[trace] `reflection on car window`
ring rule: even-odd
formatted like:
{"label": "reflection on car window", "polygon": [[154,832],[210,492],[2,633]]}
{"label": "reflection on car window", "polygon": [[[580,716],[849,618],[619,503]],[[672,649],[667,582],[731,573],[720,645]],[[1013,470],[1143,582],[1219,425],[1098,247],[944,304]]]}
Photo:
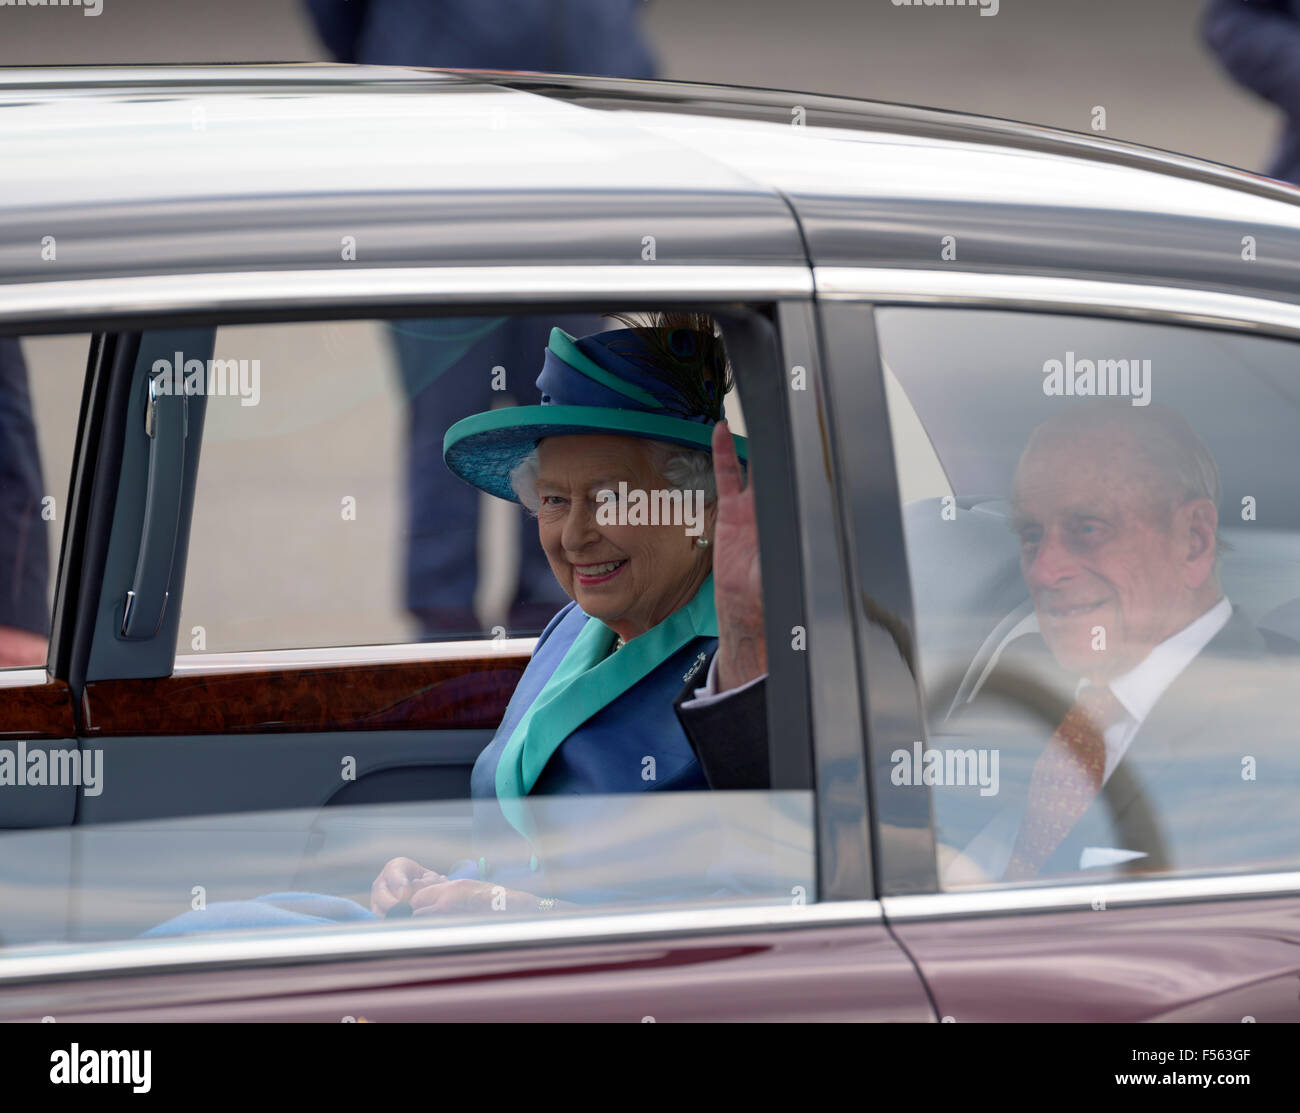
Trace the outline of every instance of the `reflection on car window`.
{"label": "reflection on car window", "polygon": [[[881,313],[883,355],[907,398],[891,402],[891,423],[906,442],[913,412],[938,457],[953,493],[905,499],[904,519],[915,606],[928,738],[892,762],[895,784],[930,784],[942,882],[949,887],[1004,884],[1062,877],[1163,875],[1193,871],[1293,866],[1299,859],[1300,751],[1293,745],[1300,719],[1294,678],[1300,644],[1300,507],[1291,478],[1300,462],[1300,386],[1294,378],[1295,345],[1254,337],[1107,320],[971,311],[890,309]],[[919,455],[904,442],[896,451],[903,489]]]}
{"label": "reflection on car window", "polygon": [[[457,801],[300,810],[1,834],[0,934],[6,947],[292,927],[327,927],[350,922],[413,920],[427,924],[709,906],[801,904],[815,900],[811,794],[795,792],[534,797],[507,819],[494,804]],[[372,913],[373,888],[383,863],[406,859],[424,870],[383,918]],[[84,883],[78,886],[71,920],[65,879],[71,839]]]}

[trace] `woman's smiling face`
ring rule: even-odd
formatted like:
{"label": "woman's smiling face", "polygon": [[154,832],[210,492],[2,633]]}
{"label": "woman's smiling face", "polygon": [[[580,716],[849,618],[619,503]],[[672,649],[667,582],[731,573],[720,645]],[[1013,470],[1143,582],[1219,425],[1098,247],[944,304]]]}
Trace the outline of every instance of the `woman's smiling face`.
{"label": "woman's smiling face", "polygon": [[[711,549],[699,547],[682,522],[638,525],[599,522],[599,491],[618,491],[622,481],[629,492],[662,490],[671,487],[654,468],[644,439],[611,435],[563,435],[543,439],[537,447],[538,469],[537,481],[539,537],[550,567],[564,591],[589,615],[598,618],[628,641],[659,623],[692,599],[711,570]],[[710,536],[714,507],[708,507],[704,536]]]}

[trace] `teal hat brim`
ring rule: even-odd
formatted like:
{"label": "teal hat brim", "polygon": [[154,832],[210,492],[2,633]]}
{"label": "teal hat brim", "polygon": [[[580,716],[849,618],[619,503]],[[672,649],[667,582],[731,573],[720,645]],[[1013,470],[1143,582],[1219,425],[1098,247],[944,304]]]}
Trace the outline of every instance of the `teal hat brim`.
{"label": "teal hat brim", "polygon": [[[519,502],[509,483],[509,472],[531,453],[542,438],[561,435],[623,435],[681,445],[711,453],[712,425],[660,414],[592,406],[536,405],[503,408],[472,415],[450,426],[444,438],[444,460],[451,471],[466,482],[499,498]],[[734,435],[737,457],[747,460],[747,438]]]}

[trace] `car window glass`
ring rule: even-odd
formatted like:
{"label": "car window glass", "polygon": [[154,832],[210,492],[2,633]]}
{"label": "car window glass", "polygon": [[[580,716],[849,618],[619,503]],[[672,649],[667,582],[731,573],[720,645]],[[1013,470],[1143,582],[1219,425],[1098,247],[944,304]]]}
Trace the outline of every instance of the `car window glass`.
{"label": "car window glass", "polygon": [[[879,312],[883,358],[907,399],[890,393],[928,738],[890,757],[895,784],[930,784],[942,880],[950,887],[1005,884],[1060,877],[1153,876],[1212,870],[1277,868],[1300,860],[1295,816],[1300,799],[1296,670],[1300,639],[1300,503],[1292,477],[1300,463],[1300,393],[1292,342],[1231,333],[1107,319],[966,310],[889,308]],[[948,495],[925,480],[914,414],[952,486]]]}
{"label": "car window glass", "polygon": [[[537,404],[536,381],[552,327],[579,336],[617,325],[594,315],[551,315],[225,326],[217,330],[213,361],[229,371],[224,390],[209,391],[177,652],[181,655],[209,652],[361,645],[536,635],[567,601],[536,539],[536,522],[518,507],[473,490],[448,472],[442,458],[444,434],[461,418],[500,406]],[[726,409],[736,433],[745,429],[734,391]]]}
{"label": "car window glass", "polygon": [[[15,832],[0,857],[18,864],[0,884],[0,933],[9,946],[416,918],[422,923],[709,906],[799,907],[818,900],[812,791],[771,783],[764,680],[710,669],[720,630],[713,581],[724,546],[715,528],[713,437],[719,412],[743,435],[739,407],[719,394],[724,351],[715,322],[657,327],[635,359],[590,337],[626,329],[624,320],[550,316],[442,318],[221,327],[208,366],[179,352],[148,374],[186,391],[191,362],[203,410],[183,409],[202,441],[174,675],[99,679],[87,691],[95,735],[65,764],[83,771],[72,830]],[[501,648],[477,605],[473,622],[421,629],[402,568],[433,598],[450,575],[468,571],[446,602],[466,608],[485,559],[509,546],[518,581],[522,546],[538,546],[550,600],[535,622],[505,628],[543,636]],[[519,357],[471,359],[466,379],[487,389],[467,402],[447,378],[475,347],[503,335]],[[39,880],[67,860],[69,836],[84,877],[69,918],[66,892]],[[546,405],[501,407],[494,381],[536,404],[539,367],[551,368]],[[514,520],[508,532],[471,520],[486,502]],[[375,905],[375,885],[395,869],[402,898]],[[473,496],[459,511],[447,508],[461,487]],[[468,451],[444,462],[444,441]],[[580,419],[606,422],[578,437]],[[412,642],[378,652],[365,642]],[[757,538],[741,553],[756,565]],[[733,692],[713,702],[714,683]]]}
{"label": "car window glass", "polygon": [[[443,801],[249,813],[0,833],[2,954],[26,947],[296,927],[312,929],[371,921],[372,886],[386,864],[402,858],[418,864],[420,883],[454,881],[437,909],[412,917],[409,901],[382,922],[398,925],[535,920],[540,915],[594,915],[679,908],[757,905],[792,907],[816,900],[811,792],[765,793],[660,793],[534,797],[507,815],[493,802]],[[75,911],[69,913],[67,891],[49,881],[65,872],[70,846],[93,884],[78,885]]]}

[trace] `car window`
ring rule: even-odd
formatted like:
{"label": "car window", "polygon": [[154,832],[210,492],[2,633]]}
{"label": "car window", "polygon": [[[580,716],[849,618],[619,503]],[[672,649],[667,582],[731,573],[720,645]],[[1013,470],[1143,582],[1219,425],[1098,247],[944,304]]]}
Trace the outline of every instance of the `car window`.
{"label": "car window", "polygon": [[[133,384],[185,395],[185,437],[202,437],[173,675],[131,676],[133,642],[118,637],[120,618],[96,634],[122,644],[87,690],[83,710],[94,731],[67,763],[82,771],[76,827],[0,839],[0,859],[18,863],[0,884],[0,935],[11,945],[418,918],[424,923],[699,906],[800,906],[818,900],[813,795],[805,783],[772,783],[770,747],[810,746],[808,736],[767,738],[769,694],[763,660],[720,652],[724,599],[742,599],[746,652],[761,629],[766,606],[720,564],[728,552],[757,575],[756,511],[725,483],[712,455],[718,418],[728,417],[740,475],[762,447],[746,437],[725,373],[780,375],[775,333],[766,322],[731,346],[712,317],[660,317],[644,310],[635,315],[434,318],[221,327],[206,360],[143,334]],[[534,620],[514,620],[474,595],[496,560],[521,583],[530,547],[546,580]],[[66,893],[39,880],[67,858],[69,836],[84,877],[69,919]],[[412,605],[414,592],[474,614],[423,627],[434,607]],[[541,631],[535,641],[498,651],[493,621],[511,635]],[[167,333],[170,345],[208,344],[208,333]],[[490,503],[512,526],[472,519]],[[735,367],[747,344],[762,351],[756,366]],[[505,347],[466,360],[486,339]],[[400,652],[369,645],[409,641]]]}
{"label": "car window", "polygon": [[0,668],[28,667],[46,664],[55,574],[65,518],[70,472],[90,340],[87,335],[26,337],[0,337]]}
{"label": "car window", "polygon": [[[1300,501],[1292,478],[1300,464],[1300,393],[1293,342],[1135,321],[973,310],[886,308],[878,312],[883,360],[904,394],[887,393],[895,439],[927,738],[887,756],[894,785],[930,785],[941,880],[947,887],[984,886],[1066,877],[1167,875],[1201,871],[1279,868],[1300,861],[1297,657],[1300,647]],[[917,419],[952,488],[946,494],[925,477]]]}
{"label": "car window", "polygon": [[[474,413],[539,400],[535,384],[553,327],[580,337],[614,324],[594,315],[554,314],[225,326],[217,329],[214,362],[231,370],[223,389],[209,392],[177,654],[535,636],[568,600],[556,582],[536,538],[536,525],[521,508],[474,490],[449,473],[441,460],[447,428]],[[743,420],[734,393],[727,406],[729,421],[743,434]]]}

